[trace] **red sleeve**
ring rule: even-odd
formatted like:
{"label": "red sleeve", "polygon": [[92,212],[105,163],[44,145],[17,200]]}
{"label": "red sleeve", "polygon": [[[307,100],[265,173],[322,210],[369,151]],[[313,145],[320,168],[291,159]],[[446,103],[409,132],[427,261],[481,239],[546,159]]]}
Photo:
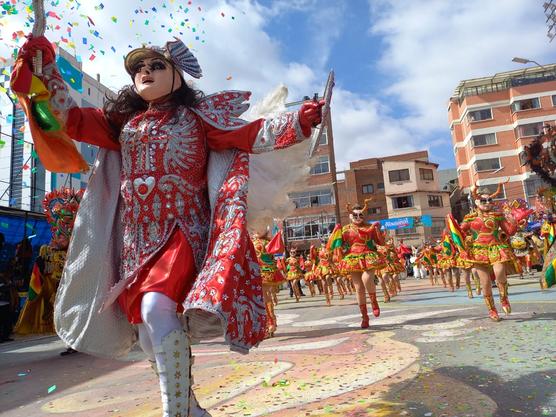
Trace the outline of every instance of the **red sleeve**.
{"label": "red sleeve", "polygon": [[221,130],[211,125],[200,118],[206,135],[209,148],[217,151],[236,148],[248,152],[252,152],[253,145],[264,123],[264,119],[259,119],[234,130]]}
{"label": "red sleeve", "polygon": [[500,222],[500,228],[509,236],[510,236],[514,235],[517,231],[517,226],[516,222],[505,219]]}
{"label": "red sleeve", "polygon": [[70,137],[78,141],[87,143],[112,150],[120,150],[120,145],[116,138],[114,138],[114,134],[102,110],[95,108],[84,108],[74,107],[69,110],[66,125],[67,132]]}

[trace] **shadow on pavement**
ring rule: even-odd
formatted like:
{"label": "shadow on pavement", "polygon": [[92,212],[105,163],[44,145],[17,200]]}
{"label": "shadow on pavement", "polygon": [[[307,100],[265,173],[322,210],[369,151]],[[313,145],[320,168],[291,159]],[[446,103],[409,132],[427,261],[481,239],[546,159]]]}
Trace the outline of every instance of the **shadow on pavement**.
{"label": "shadow on pavement", "polygon": [[544,371],[529,373],[510,380],[502,379],[499,375],[474,366],[464,366],[462,367],[449,367],[439,368],[434,371],[440,373],[474,388],[494,400],[499,408],[491,417],[506,417],[516,415],[523,417],[534,417],[555,415],[556,409],[554,403],[550,404],[550,398],[554,396],[556,388],[556,370]]}

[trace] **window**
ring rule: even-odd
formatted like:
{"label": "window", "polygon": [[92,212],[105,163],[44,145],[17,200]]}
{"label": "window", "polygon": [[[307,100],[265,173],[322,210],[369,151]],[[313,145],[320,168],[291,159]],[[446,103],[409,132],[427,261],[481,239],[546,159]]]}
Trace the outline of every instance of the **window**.
{"label": "window", "polygon": [[391,183],[397,182],[408,181],[410,180],[409,171],[409,169],[403,169],[401,170],[393,170],[388,172],[389,176],[389,179]]}
{"label": "window", "polygon": [[412,227],[408,228],[403,228],[397,229],[395,230],[396,236],[400,236],[411,235],[417,234],[417,230],[415,227]]}
{"label": "window", "polygon": [[327,131],[326,128],[323,132],[319,142],[319,146],[322,145],[326,145],[328,144],[327,137]]}
{"label": "window", "polygon": [[420,175],[420,179],[423,180],[430,181],[434,180],[433,171],[432,169],[419,168]]}
{"label": "window", "polygon": [[393,208],[396,209],[400,209],[413,207],[413,198],[412,194],[407,196],[394,197],[392,198]]}
{"label": "window", "polygon": [[286,233],[288,241],[305,240],[312,239],[327,238],[335,227],[336,221],[335,215],[323,214],[321,215],[290,218],[286,218]]}
{"label": "window", "polygon": [[490,158],[488,159],[478,160],[474,163],[476,172],[479,172],[492,170],[496,170],[501,168],[500,159],[498,158]]}
{"label": "window", "polygon": [[323,190],[313,190],[305,192],[291,193],[290,192],[289,197],[293,202],[297,208],[311,207],[315,207],[333,204],[332,191],[327,189]]}
{"label": "window", "polygon": [[542,131],[543,122],[538,122],[540,123],[534,123],[526,124],[518,126],[518,137],[522,137],[533,136],[539,135]]}
{"label": "window", "polygon": [[441,236],[443,231],[445,227],[445,222],[444,218],[434,218],[433,216],[432,220],[431,235],[435,237],[440,236]]}
{"label": "window", "polygon": [[[498,184],[492,184],[488,185],[483,185],[479,186],[479,189],[486,189],[489,194],[491,194],[495,193],[498,187]],[[495,196],[495,200],[503,200],[506,198],[505,187],[507,185],[502,185],[502,189],[500,194],[496,197]]]}
{"label": "window", "polygon": [[366,184],[362,186],[362,193],[365,194],[371,194],[375,191],[374,190],[373,184]]}
{"label": "window", "polygon": [[468,120],[471,122],[481,121],[485,120],[489,120],[493,118],[492,115],[492,111],[489,107],[488,109],[479,110],[475,111],[472,111],[468,113]]}
{"label": "window", "polygon": [[552,105],[555,106],[556,106],[556,95],[552,95]]}
{"label": "window", "polygon": [[524,150],[520,152],[518,156],[520,165],[522,167],[528,164],[528,159],[527,152]]}
{"label": "window", "polygon": [[497,143],[496,138],[496,134],[494,133],[490,133],[488,134],[478,135],[472,136],[471,140],[472,142],[472,146],[475,147],[493,145]]}
{"label": "window", "polygon": [[536,197],[537,193],[540,188],[544,188],[548,186],[548,184],[540,178],[536,177],[532,177],[527,179],[524,181],[526,196],[529,198],[530,197]]}
{"label": "window", "polygon": [[318,161],[310,170],[310,174],[313,175],[328,173],[330,172],[329,165],[329,157],[327,156],[323,156],[319,157]]}
{"label": "window", "polygon": [[428,195],[428,206],[431,207],[443,207],[443,203],[442,196],[440,195]]}
{"label": "window", "polygon": [[527,110],[540,108],[540,102],[539,98],[533,98],[531,99],[527,99],[515,101],[511,104],[512,112],[515,112]]}
{"label": "window", "polygon": [[381,207],[370,207],[372,208],[368,208],[367,213],[371,215],[376,214],[380,214],[381,212]]}
{"label": "window", "polygon": [[381,182],[377,184],[377,190],[384,190],[384,183]]}

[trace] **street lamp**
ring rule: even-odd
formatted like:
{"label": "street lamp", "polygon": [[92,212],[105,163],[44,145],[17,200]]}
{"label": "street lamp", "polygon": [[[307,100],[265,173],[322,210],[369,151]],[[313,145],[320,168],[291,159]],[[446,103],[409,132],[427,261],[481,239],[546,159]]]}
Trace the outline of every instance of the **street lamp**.
{"label": "street lamp", "polygon": [[541,68],[545,68],[544,66],[533,60],[528,59],[519,57],[514,57],[512,60],[512,62],[514,62],[522,64],[533,63],[541,67]]}

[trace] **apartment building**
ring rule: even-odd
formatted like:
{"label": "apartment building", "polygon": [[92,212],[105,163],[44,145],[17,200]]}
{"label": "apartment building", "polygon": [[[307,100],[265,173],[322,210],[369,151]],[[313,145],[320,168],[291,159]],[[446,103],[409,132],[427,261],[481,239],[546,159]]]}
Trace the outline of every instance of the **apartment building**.
{"label": "apartment building", "polygon": [[403,239],[406,244],[418,246],[425,241],[434,241],[440,238],[444,228],[446,215],[451,212],[449,196],[450,192],[441,190],[437,171],[438,164],[428,161],[428,153],[426,158],[407,160],[385,159],[382,164],[383,168],[386,200],[388,215],[388,220],[381,221],[382,225],[397,242]]}
{"label": "apartment building", "polygon": [[449,191],[441,190],[439,182],[438,164],[430,162],[427,150],[390,156],[379,158],[370,158],[351,162],[349,170],[343,171],[344,179],[337,182],[342,225],[349,223],[349,217],[345,208],[348,203],[353,204],[358,203],[362,205],[366,199],[370,199],[367,208],[367,218],[369,222],[379,221],[383,229],[393,236],[397,243],[401,239],[411,245],[419,245],[426,240],[435,240],[440,238],[444,225],[445,216],[450,212]]}
{"label": "apartment building", "polygon": [[544,123],[554,124],[556,117],[556,64],[504,72],[481,78],[465,80],[460,82],[449,101],[448,114],[459,184],[466,194],[473,183],[495,190],[499,183],[505,183],[499,199],[520,199],[531,200],[543,183],[524,163],[522,151],[541,131]]}
{"label": "apartment building", "polygon": [[338,192],[341,224],[346,225],[349,221],[349,216],[346,210],[346,205],[360,203],[362,206],[367,198],[372,200],[368,203],[367,214],[369,221],[379,221],[388,218],[388,213],[385,190],[385,182],[382,163],[387,160],[410,160],[421,159],[428,160],[428,153],[424,151],[415,152],[379,158],[369,158],[351,162],[348,170],[342,171],[343,179],[338,180]]}

